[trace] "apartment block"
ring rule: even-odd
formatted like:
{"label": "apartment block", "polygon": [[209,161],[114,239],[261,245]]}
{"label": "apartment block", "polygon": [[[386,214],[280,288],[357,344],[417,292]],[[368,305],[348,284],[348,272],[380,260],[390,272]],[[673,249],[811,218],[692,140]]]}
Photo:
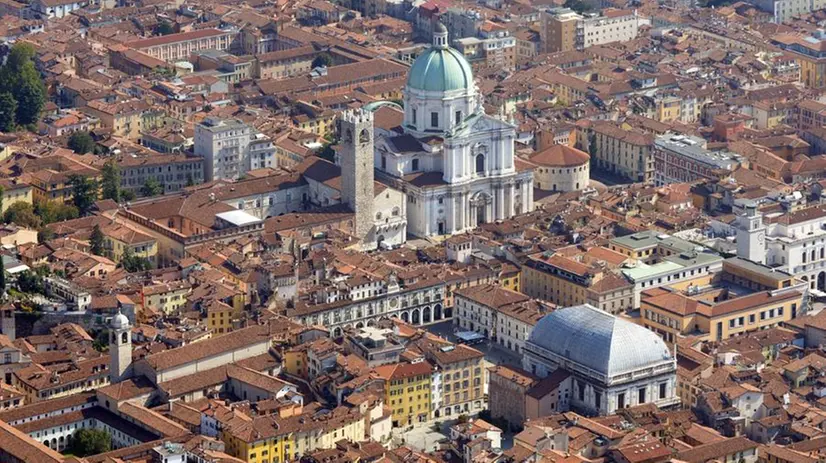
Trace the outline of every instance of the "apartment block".
{"label": "apartment block", "polygon": [[225,120],[214,118],[207,118],[196,126],[194,153],[203,158],[204,166],[204,181],[211,181],[217,179],[239,179],[251,170],[268,167],[275,167],[275,149],[271,139],[238,120]]}

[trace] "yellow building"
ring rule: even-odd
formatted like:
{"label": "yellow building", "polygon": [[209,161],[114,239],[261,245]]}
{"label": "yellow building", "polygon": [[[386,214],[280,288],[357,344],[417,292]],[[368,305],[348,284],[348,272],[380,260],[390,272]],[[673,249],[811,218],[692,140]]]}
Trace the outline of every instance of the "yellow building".
{"label": "yellow building", "polygon": [[284,351],[283,364],[284,371],[292,375],[307,379],[309,378],[307,365],[308,365],[306,345],[301,345]]}
{"label": "yellow building", "polygon": [[212,300],[207,303],[205,310],[207,317],[207,326],[213,333],[220,334],[228,333],[234,329],[237,311],[231,306],[216,300]]}
{"label": "yellow building", "polygon": [[521,284],[520,285],[521,277],[521,270],[517,266],[510,264],[504,264],[499,276],[500,281],[503,288],[516,292],[520,292]]}
{"label": "yellow building", "polygon": [[253,417],[250,421],[238,420],[223,428],[220,434],[220,438],[225,444],[226,453],[249,463],[280,463],[292,460],[295,448],[292,430],[282,426],[274,415]]}
{"label": "yellow building", "polygon": [[762,291],[726,300],[726,290],[712,290],[690,297],[670,288],[655,288],[643,292],[641,302],[641,323],[648,328],[657,333],[668,343],[674,343],[680,335],[698,336],[703,339],[711,341],[719,341],[748,332],[769,328],[792,319],[803,302],[803,293],[793,288],[774,291]]}
{"label": "yellow building", "polygon": [[440,371],[443,385],[442,401],[439,407],[432,410],[434,418],[457,416],[461,414],[473,414],[477,413],[486,407],[484,389],[487,371],[485,367],[484,354],[478,350],[462,344],[455,345],[435,336],[428,336],[415,341],[415,346],[424,353],[428,361]]}
{"label": "yellow building", "polygon": [[634,285],[620,275],[596,266],[587,265],[559,254],[539,253],[529,257],[522,269],[522,292],[529,296],[551,302],[564,307],[588,303],[607,312],[616,314],[633,308],[635,303]]}
{"label": "yellow building", "polygon": [[294,126],[303,131],[315,134],[321,137],[325,137],[334,134],[335,128],[336,112],[330,109],[326,109],[304,101],[298,101],[295,108],[302,113],[292,117]]}
{"label": "yellow building", "polygon": [[822,41],[820,37],[805,36],[798,34],[784,34],[775,35],[771,40],[775,46],[776,45],[788,52],[793,56],[800,66],[799,81],[804,83],[806,87],[815,88],[821,88],[826,87],[826,58],[821,57],[821,49]]}
{"label": "yellow building", "polygon": [[133,256],[147,259],[154,266],[157,261],[158,246],[157,242],[154,238],[118,223],[115,223],[104,227],[101,230],[104,235],[104,254],[115,262],[119,262],[129,250]]}
{"label": "yellow building", "polygon": [[150,106],[145,102],[141,100],[133,100],[115,103],[108,103],[102,100],[92,100],[81,110],[100,119],[101,125],[112,130],[112,136],[125,137],[134,140],[140,138],[142,130],[144,130],[145,115],[150,112]]}
{"label": "yellow building", "polygon": [[316,403],[304,408],[298,406],[281,408],[275,414],[244,419],[234,418],[224,425],[219,435],[226,445],[226,453],[250,463],[285,463],[299,456],[321,449],[334,449],[338,441],[345,440],[356,442],[363,441],[366,435],[365,414],[360,408],[341,406],[320,414],[321,406]]}
{"label": "yellow building", "polygon": [[796,280],[794,276],[785,272],[738,257],[733,257],[723,261],[723,267],[722,280],[726,281],[754,290],[774,290],[788,288],[796,284]]}
{"label": "yellow building", "polygon": [[29,204],[33,204],[33,190],[32,186],[24,182],[20,182],[15,179],[0,179],[0,188],[2,188],[2,204],[0,204],[0,213],[4,213],[11,205],[17,202],[23,202]]}
{"label": "yellow building", "polygon": [[386,365],[376,368],[376,372],[385,382],[385,405],[391,408],[393,427],[405,426],[418,422],[423,422],[429,419],[432,403],[432,398],[430,394],[432,369],[429,363],[422,361],[415,363],[409,363]]}
{"label": "yellow building", "polygon": [[191,284],[185,281],[156,284],[144,286],[142,290],[142,306],[146,308],[169,315],[175,313],[186,304],[188,295],[192,290]]}
{"label": "yellow building", "polygon": [[590,153],[593,167],[605,170],[616,174],[635,182],[648,182],[654,180],[654,173],[653,136],[638,129],[625,129],[610,121],[589,121],[585,120],[577,123],[577,148]]}
{"label": "yellow building", "polygon": [[676,121],[680,119],[680,115],[682,99],[676,96],[668,96],[657,101],[657,120],[664,123]]}

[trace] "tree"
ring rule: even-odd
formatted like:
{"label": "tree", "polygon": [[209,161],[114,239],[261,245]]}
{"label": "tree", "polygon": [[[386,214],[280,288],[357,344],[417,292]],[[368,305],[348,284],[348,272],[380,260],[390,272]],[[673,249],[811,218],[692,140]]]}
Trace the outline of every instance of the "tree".
{"label": "tree", "polygon": [[111,435],[106,431],[101,429],[89,428],[84,428],[75,432],[71,439],[71,443],[68,450],[74,455],[80,457],[85,457],[91,455],[95,455],[107,452],[111,450]]}
{"label": "tree", "polygon": [[187,178],[186,187],[191,187],[195,185],[195,183],[192,174],[187,174]]}
{"label": "tree", "polygon": [[16,123],[17,101],[11,93],[7,92],[0,93],[0,131],[7,132],[15,131]]}
{"label": "tree", "polygon": [[78,175],[72,175],[69,179],[70,186],[72,184],[72,201],[81,216],[87,215],[91,210],[94,204],[97,200],[98,192],[98,186],[96,181],[91,178]]}
{"label": "tree", "polygon": [[6,283],[5,270],[4,263],[1,256],[0,257],[0,293],[5,293],[6,289]]}
{"label": "tree", "polygon": [[323,67],[328,67],[332,65],[332,58],[327,52],[319,54],[311,63],[312,68],[320,67],[325,66]]}
{"label": "tree", "polygon": [[34,64],[35,48],[30,44],[18,41],[12,48],[9,54],[5,65],[0,68],[0,93],[10,93],[17,102],[15,110],[15,121],[17,125],[27,125],[36,123],[39,119],[40,113],[46,101],[46,90],[45,85]]}
{"label": "tree", "polygon": [[131,249],[127,248],[122,256],[120,264],[126,271],[131,273],[149,270],[151,268],[151,264],[148,259],[139,256],[135,256]]}
{"label": "tree", "polygon": [[45,227],[38,232],[38,242],[43,243],[51,240],[55,238],[56,234],[51,228]]}
{"label": "tree", "polygon": [[17,278],[17,286],[20,291],[26,293],[43,293],[44,291],[43,277],[29,270],[20,273]]}
{"label": "tree", "polygon": [[156,35],[168,35],[174,33],[175,29],[169,21],[163,20],[158,23],[154,30]]}
{"label": "tree", "polygon": [[76,207],[61,202],[53,201],[41,201],[36,204],[34,208],[34,212],[42,223],[44,225],[56,222],[72,219],[79,217],[79,212]]}
{"label": "tree", "polygon": [[92,253],[99,256],[103,255],[104,247],[104,236],[99,226],[96,224],[93,228],[90,238],[90,245]]}
{"label": "tree", "polygon": [[105,163],[102,170],[102,197],[105,199],[110,199],[120,203],[121,197],[121,191],[120,187],[121,183],[121,175],[118,164],[111,159]]}
{"label": "tree", "polygon": [[32,62],[25,68],[25,72],[21,73],[20,85],[14,95],[18,103],[16,117],[18,125],[28,125],[37,123],[46,100],[46,90],[44,85]]}
{"label": "tree", "polygon": [[94,349],[100,352],[107,352],[109,344],[109,333],[107,329],[103,329],[99,331],[95,337],[92,345]]}
{"label": "tree", "polygon": [[10,205],[3,215],[3,223],[13,223],[20,226],[30,228],[39,228],[42,222],[41,218],[36,214],[32,205],[21,201],[19,201]]}
{"label": "tree", "polygon": [[588,4],[581,0],[565,0],[564,6],[571,9],[580,14],[587,11],[591,9],[591,8]]}
{"label": "tree", "polygon": [[146,180],[145,184],[141,187],[141,194],[144,196],[157,196],[163,194],[164,189],[157,179],[151,177]]}
{"label": "tree", "polygon": [[68,147],[78,154],[84,154],[92,152],[95,147],[95,141],[88,132],[78,131],[80,132],[74,132],[70,137],[68,141]]}

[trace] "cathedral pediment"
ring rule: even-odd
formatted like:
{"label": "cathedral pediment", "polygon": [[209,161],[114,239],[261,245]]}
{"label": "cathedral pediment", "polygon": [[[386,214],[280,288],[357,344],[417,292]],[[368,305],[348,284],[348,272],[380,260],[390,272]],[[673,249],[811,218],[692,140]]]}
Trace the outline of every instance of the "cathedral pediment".
{"label": "cathedral pediment", "polygon": [[471,135],[485,132],[502,130],[513,129],[513,125],[484,114],[480,114],[474,116],[469,119],[464,127],[453,134],[453,138]]}

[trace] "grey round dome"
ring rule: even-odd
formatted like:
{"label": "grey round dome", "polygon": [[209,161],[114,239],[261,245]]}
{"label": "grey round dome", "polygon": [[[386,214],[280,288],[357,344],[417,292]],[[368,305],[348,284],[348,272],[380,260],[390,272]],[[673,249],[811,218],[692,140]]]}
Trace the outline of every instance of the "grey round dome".
{"label": "grey round dome", "polygon": [[435,32],[438,33],[447,33],[448,31],[445,25],[441,22],[437,22],[435,28]]}
{"label": "grey round dome", "polygon": [[673,357],[665,343],[658,335],[643,327],[617,317],[586,304],[557,310],[542,318],[531,332],[529,342],[578,364],[608,377],[643,368],[647,368],[669,361],[673,361]]}
{"label": "grey round dome", "polygon": [[119,313],[112,318],[110,325],[111,329],[122,329],[130,327],[130,322],[126,316],[119,312]]}

